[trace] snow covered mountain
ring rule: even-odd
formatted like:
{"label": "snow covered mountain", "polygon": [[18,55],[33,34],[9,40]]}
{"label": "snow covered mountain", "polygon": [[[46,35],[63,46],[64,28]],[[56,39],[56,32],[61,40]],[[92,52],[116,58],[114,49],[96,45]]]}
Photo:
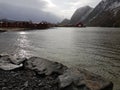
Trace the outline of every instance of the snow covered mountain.
{"label": "snow covered mountain", "polygon": [[76,10],[72,17],[71,16],[70,24],[76,24],[80,22],[84,21],[84,20],[89,14],[92,10],[93,9],[89,6],[86,6],[82,7]]}
{"label": "snow covered mountain", "polygon": [[88,16],[84,21],[84,23],[85,23],[90,26],[101,26],[110,27],[117,26],[115,27],[120,26],[120,0],[102,0],[95,8]]}

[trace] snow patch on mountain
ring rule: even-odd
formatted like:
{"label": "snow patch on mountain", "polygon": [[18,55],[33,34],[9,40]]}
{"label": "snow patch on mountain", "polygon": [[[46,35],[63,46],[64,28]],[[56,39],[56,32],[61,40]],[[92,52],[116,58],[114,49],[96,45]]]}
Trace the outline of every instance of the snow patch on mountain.
{"label": "snow patch on mountain", "polygon": [[108,8],[109,10],[116,9],[114,8],[120,7],[120,2],[115,2],[110,6]]}
{"label": "snow patch on mountain", "polygon": [[114,17],[120,9],[120,1],[118,0],[102,0],[99,5],[99,6],[101,9],[101,11],[106,11],[113,12],[114,13]]}
{"label": "snow patch on mountain", "polygon": [[86,25],[91,26],[105,26],[107,27],[112,26],[110,27],[115,26],[120,26],[120,0],[102,0],[94,9],[88,16],[84,21]]}
{"label": "snow patch on mountain", "polygon": [[108,10],[109,10],[113,12],[115,17],[116,15],[120,9],[120,2],[117,1],[113,3],[108,7],[107,11]]}

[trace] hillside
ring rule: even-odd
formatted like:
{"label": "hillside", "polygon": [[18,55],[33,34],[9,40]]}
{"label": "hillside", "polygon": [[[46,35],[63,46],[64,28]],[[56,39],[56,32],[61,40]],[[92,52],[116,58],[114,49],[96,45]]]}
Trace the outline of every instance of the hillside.
{"label": "hillside", "polygon": [[92,10],[93,9],[89,6],[86,6],[82,7],[76,10],[74,14],[72,16],[70,22],[70,24],[76,24],[85,20],[83,19],[87,19],[86,18]]}
{"label": "hillside", "polygon": [[94,26],[109,27],[115,27],[113,26],[117,27],[120,26],[120,0],[102,0],[95,8],[88,16],[84,21],[84,23],[85,23],[89,26]]}
{"label": "hillside", "polygon": [[71,22],[70,21],[69,19],[65,19],[59,24],[62,25],[67,25]]}

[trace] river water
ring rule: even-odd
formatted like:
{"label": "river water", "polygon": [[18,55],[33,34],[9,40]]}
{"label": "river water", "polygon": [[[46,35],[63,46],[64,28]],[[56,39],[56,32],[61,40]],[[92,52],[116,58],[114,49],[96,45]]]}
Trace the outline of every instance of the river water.
{"label": "river water", "polygon": [[23,57],[37,56],[48,59],[54,61],[60,62],[70,67],[73,66],[79,65],[79,66],[104,77],[108,80],[112,81],[114,84],[114,90],[120,90],[120,28],[96,28],[91,27],[89,28],[54,28],[46,30],[38,30],[11,32],[0,33],[0,53],[3,54],[12,54],[16,56]]}

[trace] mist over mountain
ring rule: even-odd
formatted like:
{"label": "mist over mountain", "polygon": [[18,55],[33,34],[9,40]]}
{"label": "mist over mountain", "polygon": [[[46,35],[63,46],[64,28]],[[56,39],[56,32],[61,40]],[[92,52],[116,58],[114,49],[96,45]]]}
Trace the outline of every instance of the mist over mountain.
{"label": "mist over mountain", "polygon": [[95,8],[88,16],[84,21],[84,23],[85,23],[89,26],[98,26],[107,27],[120,26],[120,0],[102,0]]}
{"label": "mist over mountain", "polygon": [[70,24],[76,24],[80,22],[83,22],[89,14],[89,13],[94,9],[89,6],[85,6],[83,7],[82,7],[76,10],[74,14],[72,16],[70,22]]}
{"label": "mist over mountain", "polygon": [[20,21],[24,20],[22,21],[26,20],[24,21],[28,20],[26,21],[31,20],[34,22],[47,21],[48,22],[55,23],[60,21],[60,18],[51,13],[43,11],[43,10],[31,7],[32,8],[25,6],[27,7],[18,6],[20,5],[16,6],[18,5],[13,5],[6,3],[0,3],[0,19],[4,18],[14,20],[20,20]]}

